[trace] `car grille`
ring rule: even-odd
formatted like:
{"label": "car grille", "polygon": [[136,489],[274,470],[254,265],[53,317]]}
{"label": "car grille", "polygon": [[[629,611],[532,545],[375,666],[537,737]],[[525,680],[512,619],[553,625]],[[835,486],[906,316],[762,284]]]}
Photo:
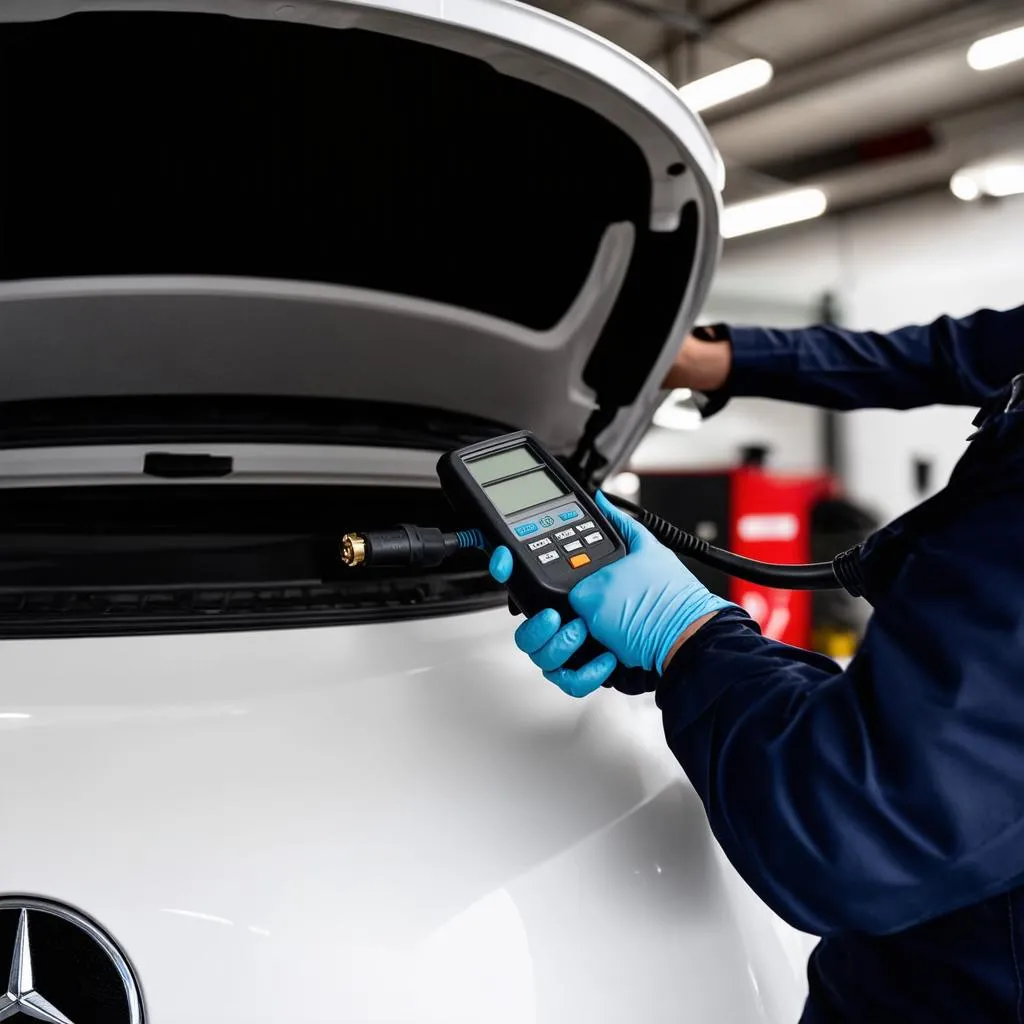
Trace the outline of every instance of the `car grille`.
{"label": "car grille", "polygon": [[411,578],[332,582],[312,584],[283,584],[222,587],[212,586],[150,589],[76,588],[0,591],[0,637],[60,636],[241,630],[387,621],[469,611],[500,605],[505,601],[504,594],[485,573],[471,572]]}

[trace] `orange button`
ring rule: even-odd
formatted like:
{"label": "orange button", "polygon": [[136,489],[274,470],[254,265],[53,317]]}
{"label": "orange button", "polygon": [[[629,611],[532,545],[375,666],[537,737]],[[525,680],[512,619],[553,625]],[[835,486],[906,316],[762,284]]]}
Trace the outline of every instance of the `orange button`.
{"label": "orange button", "polygon": [[574,570],[590,563],[591,559],[589,555],[584,553],[583,553],[570,557],[569,562],[570,565]]}

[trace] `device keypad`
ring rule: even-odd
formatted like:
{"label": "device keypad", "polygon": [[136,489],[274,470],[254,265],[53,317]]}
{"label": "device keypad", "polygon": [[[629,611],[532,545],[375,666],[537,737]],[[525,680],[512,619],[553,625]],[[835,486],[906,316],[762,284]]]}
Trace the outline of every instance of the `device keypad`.
{"label": "device keypad", "polygon": [[536,568],[543,568],[543,575],[552,582],[570,587],[597,567],[613,544],[600,526],[575,503],[565,503],[536,513],[527,520],[509,524],[509,528],[520,541],[523,554],[529,553],[537,561],[533,563]]}

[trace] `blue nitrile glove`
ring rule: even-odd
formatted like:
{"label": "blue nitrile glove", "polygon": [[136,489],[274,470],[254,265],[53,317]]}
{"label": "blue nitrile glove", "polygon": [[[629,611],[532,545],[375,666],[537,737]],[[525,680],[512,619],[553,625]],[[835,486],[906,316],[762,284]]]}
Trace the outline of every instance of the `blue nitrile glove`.
{"label": "blue nitrile glove", "polygon": [[[547,608],[522,624],[516,632],[516,642],[544,672],[545,676],[572,696],[584,696],[600,687],[614,673],[616,660],[626,667],[661,672],[667,655],[681,635],[696,621],[708,614],[732,606],[726,601],[710,593],[668,548],[662,545],[642,526],[613,506],[600,492],[596,502],[624,540],[629,550],[627,556],[583,579],[569,594],[570,603],[580,617],[563,627],[557,612]],[[589,632],[610,651],[575,671],[560,668],[581,645]],[[512,572],[512,555],[506,547],[498,547],[491,556],[490,571],[496,580],[506,583]]]}

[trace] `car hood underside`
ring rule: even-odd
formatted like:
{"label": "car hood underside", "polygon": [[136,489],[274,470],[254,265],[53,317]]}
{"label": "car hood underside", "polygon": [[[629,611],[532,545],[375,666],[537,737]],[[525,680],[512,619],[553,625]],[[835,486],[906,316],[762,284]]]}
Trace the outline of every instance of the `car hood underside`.
{"label": "car hood underside", "polygon": [[[717,256],[716,158],[704,131],[668,85],[622,53],[537,11],[505,4],[471,3],[450,17],[322,0],[275,9],[247,0],[172,5],[0,0],[0,84],[5,155],[0,170],[0,403],[72,397],[229,394],[352,399],[444,409],[534,431],[558,451],[574,449],[589,429],[613,459],[643,428],[674,340],[696,315]],[[573,32],[575,51],[560,37]]]}

